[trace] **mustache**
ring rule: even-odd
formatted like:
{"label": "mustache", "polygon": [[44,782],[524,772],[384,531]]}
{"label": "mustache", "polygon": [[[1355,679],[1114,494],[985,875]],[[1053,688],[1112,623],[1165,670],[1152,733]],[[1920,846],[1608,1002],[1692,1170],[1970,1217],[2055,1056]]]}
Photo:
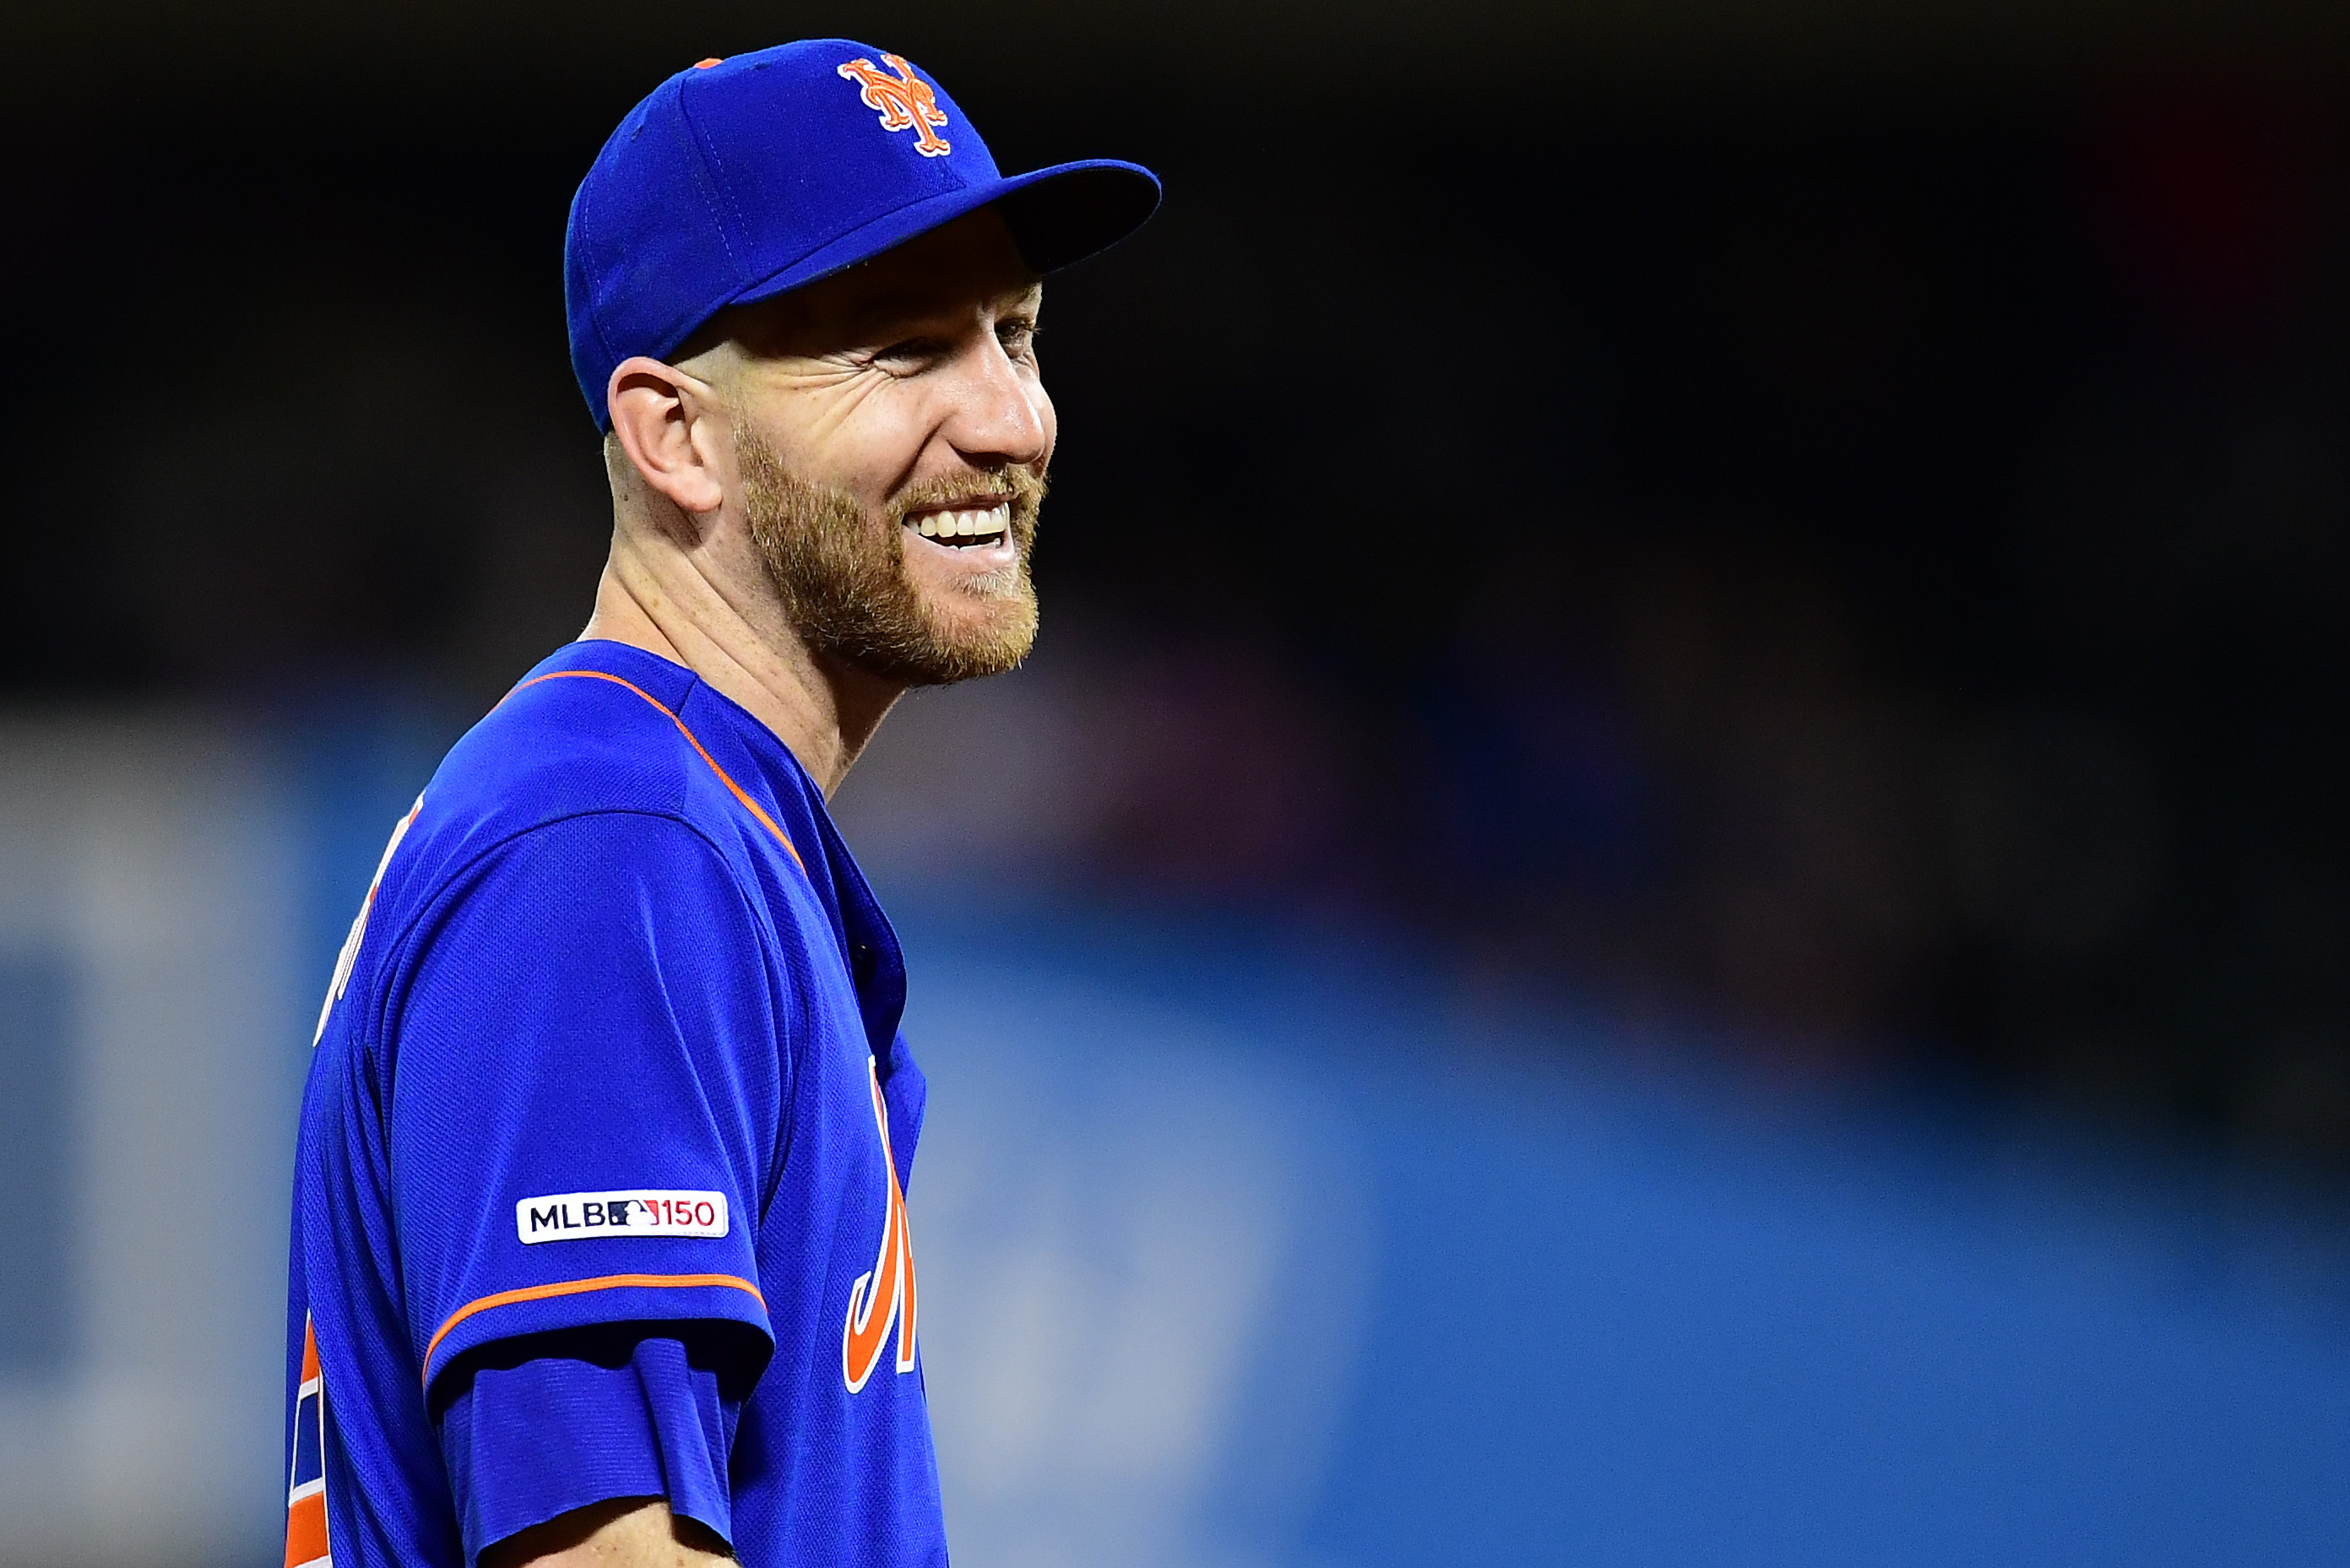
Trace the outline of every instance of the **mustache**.
{"label": "mustache", "polygon": [[1049,486],[1045,475],[1028,467],[1006,464],[1000,467],[972,470],[962,474],[946,475],[910,483],[891,498],[886,509],[891,524],[902,524],[908,515],[918,511],[982,499],[1010,498],[1015,529],[1024,523],[1032,524]]}

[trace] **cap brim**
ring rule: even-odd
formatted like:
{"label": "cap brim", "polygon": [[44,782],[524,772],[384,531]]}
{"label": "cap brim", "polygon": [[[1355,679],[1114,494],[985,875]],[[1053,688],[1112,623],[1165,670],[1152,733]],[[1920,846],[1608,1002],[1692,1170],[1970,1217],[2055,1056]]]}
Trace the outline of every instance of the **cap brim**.
{"label": "cap brim", "polygon": [[[1100,252],[1133,233],[1157,211],[1162,191],[1155,174],[1139,165],[1110,159],[1069,162],[948,192],[898,209],[823,245],[790,266],[737,293],[719,308],[771,298],[858,265],[985,205],[998,204],[1024,259],[1039,275],[1049,274]],[[701,326],[698,321],[659,352],[667,355]]]}
{"label": "cap brim", "polygon": [[1062,164],[1004,181],[998,202],[1022,254],[1037,273],[1045,275],[1105,250],[1136,231],[1155,213],[1162,195],[1158,178],[1142,166],[1117,161],[1094,160]]}

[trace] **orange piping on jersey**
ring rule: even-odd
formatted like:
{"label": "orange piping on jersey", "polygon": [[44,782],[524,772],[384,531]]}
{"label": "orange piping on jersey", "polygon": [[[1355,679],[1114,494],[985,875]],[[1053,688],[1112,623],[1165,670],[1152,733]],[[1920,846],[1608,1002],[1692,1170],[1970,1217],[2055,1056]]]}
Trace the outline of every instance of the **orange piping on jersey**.
{"label": "orange piping on jersey", "polygon": [[677,714],[648,692],[625,679],[600,671],[586,670],[554,671],[520,683],[509,695],[546,680],[568,678],[592,679],[611,682],[633,692],[669,719],[723,784],[777,840],[805,873],[806,867],[794,846],[766,812],[719,765]]}
{"label": "orange piping on jersey", "polygon": [[505,1305],[611,1289],[723,1287],[738,1289],[751,1294],[764,1308],[764,1297],[754,1284],[740,1277],[721,1273],[671,1274],[624,1273],[520,1288],[494,1293],[467,1303],[450,1315],[434,1334],[422,1357],[427,1383],[433,1353],[456,1324],[481,1312]]}

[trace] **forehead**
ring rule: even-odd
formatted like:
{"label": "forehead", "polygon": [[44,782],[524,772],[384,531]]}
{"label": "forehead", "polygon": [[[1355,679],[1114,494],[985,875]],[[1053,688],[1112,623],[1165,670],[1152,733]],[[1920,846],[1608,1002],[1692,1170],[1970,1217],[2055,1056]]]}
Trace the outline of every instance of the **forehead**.
{"label": "forehead", "polygon": [[1041,296],[1041,282],[1024,262],[998,214],[984,208],[908,242],[859,265],[745,310],[738,322],[729,324],[733,336],[754,353],[806,351],[887,337],[892,328],[959,317],[982,306],[1001,311]]}

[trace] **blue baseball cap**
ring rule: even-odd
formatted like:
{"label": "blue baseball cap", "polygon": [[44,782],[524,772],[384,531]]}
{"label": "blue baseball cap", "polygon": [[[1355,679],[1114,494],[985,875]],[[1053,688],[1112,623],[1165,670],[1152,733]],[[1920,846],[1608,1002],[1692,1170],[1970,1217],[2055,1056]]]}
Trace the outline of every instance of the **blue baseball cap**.
{"label": "blue baseball cap", "polygon": [[604,146],[572,201],[566,241],[567,309],[574,371],[599,430],[609,431],[607,391],[613,369],[632,355],[665,358],[721,308],[775,296],[848,267],[984,205],[996,202],[1028,265],[1043,275],[1099,251],[1138,228],[1158,206],[1159,179],[1133,162],[1077,161],[1005,178],[956,104],[935,81],[899,57],[845,39],[803,40],[688,68],[667,79],[629,112]]}

